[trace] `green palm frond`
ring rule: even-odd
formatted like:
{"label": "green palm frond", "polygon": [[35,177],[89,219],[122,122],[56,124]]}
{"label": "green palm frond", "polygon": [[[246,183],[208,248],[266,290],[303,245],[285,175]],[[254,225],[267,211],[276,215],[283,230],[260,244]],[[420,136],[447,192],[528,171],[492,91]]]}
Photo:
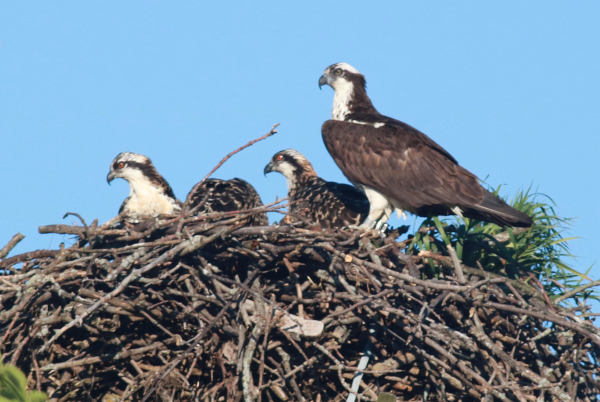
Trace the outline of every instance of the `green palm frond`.
{"label": "green palm frond", "polygon": [[[481,266],[485,270],[513,277],[527,278],[532,274],[545,286],[545,290],[550,297],[559,295],[580,285],[582,281],[592,280],[586,275],[589,270],[583,273],[570,266],[574,256],[570,253],[569,242],[575,237],[564,237],[564,233],[571,224],[571,219],[561,217],[556,214],[554,201],[544,194],[536,193],[530,188],[519,192],[509,203],[515,208],[531,216],[534,221],[533,227],[527,229],[517,228],[504,228],[492,223],[483,222],[472,219],[456,217],[426,219],[415,233],[409,249],[417,254],[419,250],[444,251],[449,243],[454,247],[459,258],[467,265],[475,267]],[[591,290],[586,296],[600,301],[600,294]],[[500,186],[493,192],[498,195]],[[430,228],[424,234],[425,228]]]}
{"label": "green palm frond", "polygon": [[26,377],[17,367],[0,363],[0,402],[44,402],[47,398],[46,394],[38,391],[26,391]]}

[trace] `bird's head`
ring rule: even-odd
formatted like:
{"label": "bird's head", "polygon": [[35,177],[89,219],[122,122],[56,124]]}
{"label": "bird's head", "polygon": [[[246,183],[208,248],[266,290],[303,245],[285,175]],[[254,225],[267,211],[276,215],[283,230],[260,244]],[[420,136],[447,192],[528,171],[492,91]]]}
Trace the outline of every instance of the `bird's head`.
{"label": "bird's head", "polygon": [[332,119],[341,121],[346,120],[347,116],[353,113],[360,111],[369,113],[376,112],[369,98],[366,93],[366,81],[363,75],[357,69],[346,63],[336,63],[326,68],[324,73],[319,80],[319,86],[328,85],[334,89],[334,99],[332,113]]}
{"label": "bird's head", "polygon": [[329,85],[336,91],[343,91],[350,87],[359,87],[364,88],[366,83],[363,75],[354,67],[346,63],[336,63],[326,68],[323,75],[319,78],[319,89],[324,85]]}
{"label": "bird's head", "polygon": [[300,181],[308,177],[316,177],[317,175],[311,164],[302,154],[295,150],[291,149],[286,149],[275,154],[266,166],[264,170],[264,174],[272,172],[280,172],[287,180],[289,189],[293,188]]}
{"label": "bird's head", "polygon": [[143,178],[149,179],[153,176],[158,174],[151,161],[149,158],[143,155],[129,152],[123,152],[116,157],[111,164],[109,173],[107,177],[107,181],[109,184],[116,178],[122,178],[131,183]]}

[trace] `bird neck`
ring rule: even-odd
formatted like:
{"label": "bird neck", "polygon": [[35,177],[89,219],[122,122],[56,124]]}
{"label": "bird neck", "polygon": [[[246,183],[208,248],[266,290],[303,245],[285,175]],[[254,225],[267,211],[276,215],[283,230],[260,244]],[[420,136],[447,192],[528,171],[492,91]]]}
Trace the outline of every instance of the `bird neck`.
{"label": "bird neck", "polygon": [[292,194],[296,192],[301,188],[307,185],[309,181],[317,177],[316,172],[312,170],[302,170],[296,171],[294,175],[290,177],[286,177],[287,181],[288,189],[288,194]]}
{"label": "bird neck", "polygon": [[155,197],[162,193],[162,189],[151,183],[149,179],[143,175],[139,174],[128,178],[130,189],[130,197],[135,198],[141,199],[145,199]]}
{"label": "bird neck", "polygon": [[355,83],[351,81],[343,80],[339,80],[335,85],[334,89],[335,91],[332,112],[332,120],[345,121],[349,115],[356,113],[373,114],[377,114],[378,113],[367,94],[364,86],[359,82]]}

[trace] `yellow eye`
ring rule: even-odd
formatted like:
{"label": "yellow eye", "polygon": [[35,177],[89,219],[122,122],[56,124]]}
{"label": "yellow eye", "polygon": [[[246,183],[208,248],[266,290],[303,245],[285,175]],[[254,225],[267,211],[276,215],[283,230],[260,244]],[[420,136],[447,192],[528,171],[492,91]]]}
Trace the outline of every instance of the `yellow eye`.
{"label": "yellow eye", "polygon": [[336,69],[334,72],[334,75],[339,76],[342,74],[342,69],[338,69],[340,68]]}
{"label": "yellow eye", "polygon": [[121,162],[116,166],[120,169],[122,169],[125,165],[125,163]]}
{"label": "yellow eye", "polygon": [[283,155],[279,154],[281,155],[277,155],[276,158],[277,161],[281,161],[283,159]]}

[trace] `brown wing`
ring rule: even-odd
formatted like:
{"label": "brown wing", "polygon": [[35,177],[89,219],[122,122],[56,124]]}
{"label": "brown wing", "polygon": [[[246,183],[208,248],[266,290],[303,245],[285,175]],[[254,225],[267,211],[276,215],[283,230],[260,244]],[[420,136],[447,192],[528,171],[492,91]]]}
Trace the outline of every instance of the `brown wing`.
{"label": "brown wing", "polygon": [[371,125],[329,120],[322,125],[323,140],[329,152],[344,174],[350,181],[368,186],[396,201],[406,210],[420,215],[425,211],[441,214],[449,213],[449,208],[458,205],[477,205],[483,201],[484,193],[475,175],[458,165],[448,152],[424,134],[406,124],[396,121],[391,121],[378,128]]}
{"label": "brown wing", "polygon": [[379,123],[383,123],[387,125],[396,127],[399,130],[414,133],[419,136],[423,143],[437,152],[438,152],[457,165],[458,163],[455,158],[442,147],[426,135],[417,130],[411,126],[401,121],[379,114],[369,114],[353,113],[347,116],[347,120],[357,121],[374,124]]}
{"label": "brown wing", "polygon": [[311,177],[296,191],[290,194],[290,200],[292,203],[290,209],[292,213],[304,216],[313,222],[318,224],[324,228],[340,228],[345,226],[362,224],[369,212],[369,204],[368,200],[364,194],[353,186],[332,182],[328,182],[318,177]]}
{"label": "brown wing", "polygon": [[[198,212],[229,212],[246,210],[263,206],[261,199],[254,187],[244,180],[236,178],[230,180],[212,179],[206,180],[200,188],[195,193],[190,201],[190,209],[192,209],[200,203],[204,201],[204,203]],[[247,223],[250,226],[265,226],[269,224],[266,213],[259,213],[248,218]]]}

